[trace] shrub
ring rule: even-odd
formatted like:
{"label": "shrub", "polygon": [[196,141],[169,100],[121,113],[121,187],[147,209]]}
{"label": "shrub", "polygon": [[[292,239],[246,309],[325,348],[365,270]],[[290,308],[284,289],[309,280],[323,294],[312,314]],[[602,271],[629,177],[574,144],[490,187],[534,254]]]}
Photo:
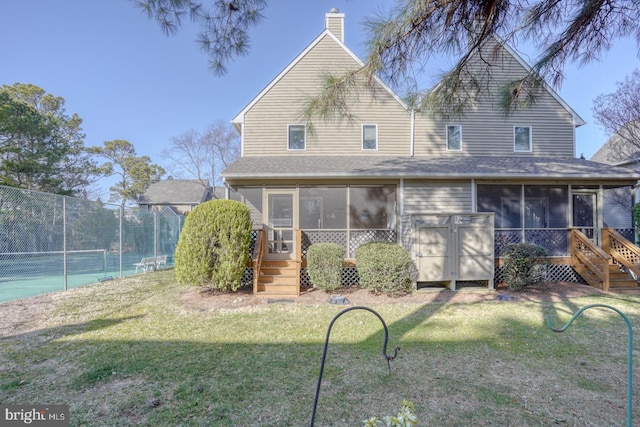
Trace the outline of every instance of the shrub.
{"label": "shrub", "polygon": [[517,290],[523,290],[529,287],[542,284],[546,279],[546,267],[548,263],[547,253],[546,249],[536,245],[524,243],[507,245],[502,254],[503,258],[503,277],[510,289]]}
{"label": "shrub", "polygon": [[415,280],[417,280],[417,270],[409,254],[404,248],[397,244],[382,242],[372,242],[359,246],[356,250],[356,266],[361,286],[377,294],[382,293],[393,296],[412,292]]}
{"label": "shrub", "polygon": [[310,279],[314,287],[322,290],[331,291],[337,289],[341,284],[344,255],[344,249],[341,245],[333,243],[317,243],[311,245],[307,251],[307,271]]}
{"label": "shrub", "polygon": [[236,291],[240,286],[240,281],[246,267],[251,236],[252,223],[249,209],[241,203],[233,200],[212,200],[199,205],[187,216],[176,250],[175,259],[175,275],[178,283],[227,291]]}

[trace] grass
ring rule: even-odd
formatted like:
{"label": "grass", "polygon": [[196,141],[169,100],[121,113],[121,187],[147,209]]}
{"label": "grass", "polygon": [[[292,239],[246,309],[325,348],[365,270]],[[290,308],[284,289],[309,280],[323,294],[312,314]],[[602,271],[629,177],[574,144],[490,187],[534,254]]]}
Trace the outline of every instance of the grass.
{"label": "grass", "polygon": [[[96,285],[60,294],[48,315],[35,329],[6,334],[0,341],[0,404],[70,404],[71,426],[301,426],[309,424],[326,331],[331,320],[343,307],[330,305],[266,304],[238,309],[198,310],[183,306],[177,297],[185,290],[176,284],[171,270]],[[380,321],[370,313],[355,310],[342,316],[333,326],[316,419],[316,426],[343,425],[362,426],[365,419],[398,413],[404,399],[414,402],[420,425],[583,426],[626,425],[626,326],[616,313],[598,309],[588,310],[563,334],[548,331],[543,317],[551,315],[557,327],[565,323],[578,308],[595,303],[610,304],[628,314],[635,328],[640,318],[640,297],[605,295],[565,300],[561,303],[505,302],[372,305],[389,326],[389,353],[398,344],[402,349],[389,370],[381,353],[384,334]],[[636,375],[634,394],[638,394],[638,380]],[[636,396],[633,407],[640,408]],[[637,408],[633,418],[640,419]]]}

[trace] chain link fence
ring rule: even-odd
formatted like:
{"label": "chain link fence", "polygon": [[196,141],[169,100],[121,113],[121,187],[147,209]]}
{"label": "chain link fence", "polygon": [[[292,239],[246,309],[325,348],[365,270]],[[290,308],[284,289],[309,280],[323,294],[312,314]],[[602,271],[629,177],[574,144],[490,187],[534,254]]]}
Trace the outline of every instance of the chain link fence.
{"label": "chain link fence", "polygon": [[136,274],[135,263],[139,263],[142,258],[167,255],[167,265],[172,265],[175,250],[185,217],[168,208],[160,212],[151,212],[134,207],[128,207],[8,187],[0,186],[0,302],[7,301],[57,291]]}

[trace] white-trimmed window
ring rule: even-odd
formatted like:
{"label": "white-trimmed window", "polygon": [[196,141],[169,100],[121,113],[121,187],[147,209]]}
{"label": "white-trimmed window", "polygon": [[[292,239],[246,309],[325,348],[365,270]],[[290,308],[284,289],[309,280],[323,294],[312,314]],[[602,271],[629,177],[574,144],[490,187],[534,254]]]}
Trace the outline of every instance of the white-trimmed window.
{"label": "white-trimmed window", "polygon": [[362,150],[377,150],[377,141],[378,137],[377,130],[377,124],[362,124]]}
{"label": "white-trimmed window", "polygon": [[288,150],[306,150],[306,128],[304,124],[293,124],[288,126]]}
{"label": "white-trimmed window", "polygon": [[514,152],[532,152],[532,130],[531,126],[514,126]]}
{"label": "white-trimmed window", "polygon": [[448,125],[446,128],[446,133],[447,151],[462,151],[462,125]]}

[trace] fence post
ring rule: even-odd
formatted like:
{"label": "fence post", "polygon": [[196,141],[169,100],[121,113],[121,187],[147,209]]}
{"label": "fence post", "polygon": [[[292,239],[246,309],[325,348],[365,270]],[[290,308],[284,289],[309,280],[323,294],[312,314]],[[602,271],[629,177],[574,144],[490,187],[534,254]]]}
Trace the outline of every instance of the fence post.
{"label": "fence post", "polygon": [[119,270],[120,278],[124,278],[123,269],[123,227],[124,209],[124,205],[122,204],[120,205],[119,216],[119,265],[120,263]]}
{"label": "fence post", "polygon": [[62,213],[63,219],[63,275],[64,291],[68,290],[68,283],[67,260],[67,225],[66,202],[66,197],[62,195],[63,209]]}
{"label": "fence post", "polygon": [[154,257],[158,257],[158,244],[157,240],[158,234],[158,227],[157,214],[159,214],[155,211],[153,211],[153,253]]}

